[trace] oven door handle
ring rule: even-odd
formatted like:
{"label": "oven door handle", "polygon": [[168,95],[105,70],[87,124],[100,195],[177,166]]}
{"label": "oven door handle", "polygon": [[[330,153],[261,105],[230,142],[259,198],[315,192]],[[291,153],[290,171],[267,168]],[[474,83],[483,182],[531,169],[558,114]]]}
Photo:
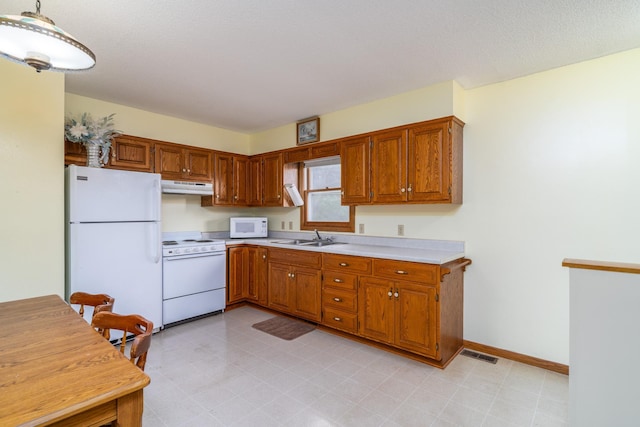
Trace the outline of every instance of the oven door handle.
{"label": "oven door handle", "polygon": [[211,253],[192,254],[188,254],[180,255],[165,257],[164,256],[163,261],[173,261],[192,258],[210,257],[225,256],[225,252],[209,252]]}

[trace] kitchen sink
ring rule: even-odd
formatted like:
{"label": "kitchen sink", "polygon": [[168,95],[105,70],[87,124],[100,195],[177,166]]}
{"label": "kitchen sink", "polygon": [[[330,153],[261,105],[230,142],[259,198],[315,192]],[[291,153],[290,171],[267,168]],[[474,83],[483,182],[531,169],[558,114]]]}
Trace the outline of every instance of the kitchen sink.
{"label": "kitchen sink", "polygon": [[279,244],[283,244],[300,246],[304,246],[321,247],[335,244],[339,243],[328,240],[310,240],[298,239],[296,240],[286,240],[274,241],[271,243]]}
{"label": "kitchen sink", "polygon": [[335,242],[327,240],[323,240],[319,241],[314,241],[303,243],[301,243],[298,245],[305,246],[322,247],[336,244],[340,244],[339,242]]}

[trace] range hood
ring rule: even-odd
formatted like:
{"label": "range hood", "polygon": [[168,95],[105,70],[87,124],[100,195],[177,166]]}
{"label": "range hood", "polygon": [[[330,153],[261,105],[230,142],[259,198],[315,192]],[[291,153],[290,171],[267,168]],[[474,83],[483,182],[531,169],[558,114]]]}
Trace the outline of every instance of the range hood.
{"label": "range hood", "polygon": [[177,194],[211,195],[213,195],[213,186],[211,182],[192,182],[184,181],[162,180],[161,185],[162,193]]}

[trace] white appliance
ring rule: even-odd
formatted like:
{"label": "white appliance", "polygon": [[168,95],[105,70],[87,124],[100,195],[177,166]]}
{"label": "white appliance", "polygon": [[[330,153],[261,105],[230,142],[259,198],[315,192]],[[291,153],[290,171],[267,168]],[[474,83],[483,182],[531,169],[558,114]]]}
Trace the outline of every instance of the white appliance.
{"label": "white appliance", "polygon": [[185,181],[163,180],[161,182],[162,193],[179,194],[209,195],[213,195],[213,186],[211,182],[189,182]]}
{"label": "white appliance", "polygon": [[181,232],[179,233],[163,233],[163,322],[164,326],[212,313],[223,311],[226,303],[226,243],[222,240],[203,239],[200,232]]}
{"label": "white appliance", "polygon": [[[156,330],[162,327],[162,285],[161,206],[160,175],[156,174],[83,167],[71,165],[65,170],[66,274],[66,299],[74,292],[105,293],[115,298],[114,312],[125,314],[139,314],[152,321]],[[85,318],[89,323],[92,310],[85,310]],[[122,337],[115,330],[111,338]]]}
{"label": "white appliance", "polygon": [[230,238],[263,238],[268,236],[268,221],[266,217],[230,217]]}

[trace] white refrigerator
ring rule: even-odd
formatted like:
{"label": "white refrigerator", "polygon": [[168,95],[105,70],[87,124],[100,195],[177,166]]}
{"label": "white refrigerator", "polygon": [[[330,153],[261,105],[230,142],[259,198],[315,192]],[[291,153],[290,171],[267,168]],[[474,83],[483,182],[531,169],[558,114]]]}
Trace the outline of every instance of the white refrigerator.
{"label": "white refrigerator", "polygon": [[[83,167],[71,165],[65,171],[66,269],[66,299],[75,291],[91,293],[105,293],[115,298],[114,312],[122,314],[139,314],[152,321],[156,330],[162,327],[162,252],[161,229],[161,198],[160,175],[156,174]],[[85,311],[85,319],[90,322],[91,308]],[[114,331],[112,339],[122,336]]]}

